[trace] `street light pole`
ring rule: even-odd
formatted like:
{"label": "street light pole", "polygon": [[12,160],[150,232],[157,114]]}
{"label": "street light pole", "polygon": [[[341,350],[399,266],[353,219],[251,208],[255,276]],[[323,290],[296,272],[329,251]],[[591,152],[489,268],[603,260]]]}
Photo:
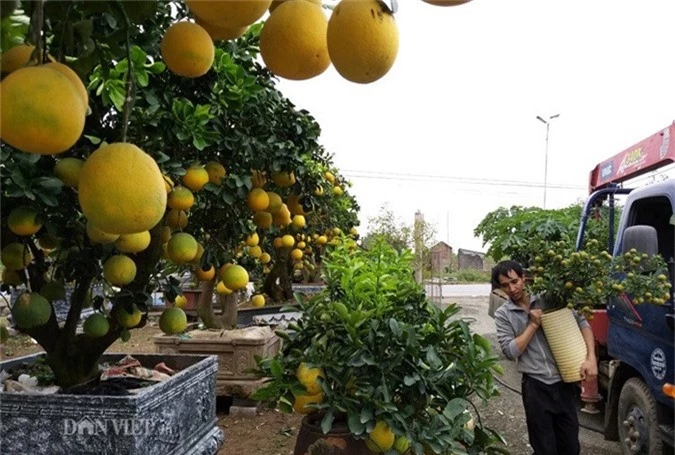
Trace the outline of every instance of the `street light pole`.
{"label": "street light pole", "polygon": [[545,151],[545,158],[544,181],[543,207],[546,208],[547,181],[548,157],[549,130],[551,120],[558,118],[561,114],[554,114],[556,115],[549,116],[548,120],[546,120],[540,116],[535,117],[546,125]]}

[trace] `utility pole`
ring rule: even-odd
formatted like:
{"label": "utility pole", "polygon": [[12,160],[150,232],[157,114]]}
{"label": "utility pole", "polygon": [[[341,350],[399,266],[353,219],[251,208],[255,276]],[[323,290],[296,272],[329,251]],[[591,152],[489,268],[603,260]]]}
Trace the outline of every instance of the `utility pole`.
{"label": "utility pole", "polygon": [[554,114],[556,115],[549,116],[548,120],[546,120],[540,116],[535,117],[546,125],[545,153],[544,179],[543,207],[545,210],[546,206],[547,180],[548,156],[549,130],[551,120],[558,118],[561,114]]}

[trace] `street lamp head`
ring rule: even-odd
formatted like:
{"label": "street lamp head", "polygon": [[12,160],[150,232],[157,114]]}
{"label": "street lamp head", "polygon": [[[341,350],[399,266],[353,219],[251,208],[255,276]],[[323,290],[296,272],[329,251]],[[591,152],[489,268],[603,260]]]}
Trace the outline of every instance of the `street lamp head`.
{"label": "street lamp head", "polygon": [[549,120],[557,118],[561,115],[560,114],[556,114],[551,116],[550,115]]}
{"label": "street lamp head", "polygon": [[536,119],[546,124],[548,122],[541,117],[541,116],[537,116]]}

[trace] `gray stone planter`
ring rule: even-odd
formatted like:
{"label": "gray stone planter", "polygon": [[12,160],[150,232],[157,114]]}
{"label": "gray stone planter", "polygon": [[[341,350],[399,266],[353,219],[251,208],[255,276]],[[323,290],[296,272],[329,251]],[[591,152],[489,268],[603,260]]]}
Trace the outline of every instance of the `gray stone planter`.
{"label": "gray stone planter", "polygon": [[[59,454],[76,455],[84,454],[167,455],[214,455],[224,441],[223,431],[217,426],[215,389],[218,364],[215,356],[183,355],[151,355],[134,355],[145,367],[151,367],[160,362],[181,371],[166,381],[144,389],[137,394],[125,396],[56,395],[30,395],[18,393],[0,393],[0,453],[7,455],[42,454],[47,455]],[[41,354],[0,362],[0,370],[35,361]],[[117,361],[124,354],[108,354],[103,356],[103,361]]]}

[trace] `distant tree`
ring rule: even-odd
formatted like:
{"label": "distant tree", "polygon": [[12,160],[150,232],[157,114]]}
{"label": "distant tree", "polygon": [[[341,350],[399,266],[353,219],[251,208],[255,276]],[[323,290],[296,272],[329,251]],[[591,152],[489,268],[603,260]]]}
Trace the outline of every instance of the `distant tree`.
{"label": "distant tree", "polygon": [[383,239],[387,243],[399,252],[412,247],[412,228],[401,221],[394,213],[387,202],[380,207],[378,215],[368,218],[367,234],[363,237],[362,246],[369,250],[379,239]]}

